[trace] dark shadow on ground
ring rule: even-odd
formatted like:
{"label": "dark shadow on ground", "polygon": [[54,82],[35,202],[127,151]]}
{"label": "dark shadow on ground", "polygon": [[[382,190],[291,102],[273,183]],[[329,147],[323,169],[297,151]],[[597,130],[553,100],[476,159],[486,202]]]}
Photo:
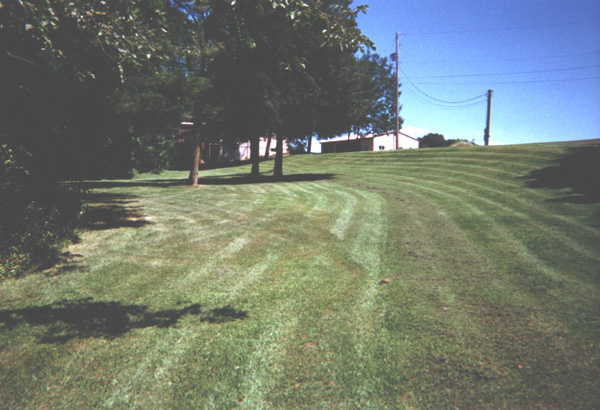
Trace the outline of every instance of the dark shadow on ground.
{"label": "dark shadow on ground", "polygon": [[[275,177],[271,175],[266,175],[252,176],[248,174],[230,174],[221,176],[199,177],[199,185],[231,185],[252,184],[269,183],[304,182],[334,179],[337,174],[306,173],[308,174],[295,174],[285,175],[281,177]],[[155,179],[124,181],[93,181],[84,183],[87,189],[100,188],[139,187],[154,187],[167,188],[175,186],[180,186],[191,185],[187,178],[181,179]]]}
{"label": "dark shadow on ground", "polygon": [[46,326],[46,332],[37,339],[41,343],[63,343],[75,338],[102,338],[113,339],[135,329],[151,327],[165,328],[173,326],[183,317],[187,315],[196,316],[199,321],[217,324],[248,318],[247,312],[236,309],[230,306],[204,311],[199,304],[192,304],[184,308],[152,311],[145,305],[128,305],[117,302],[111,302],[93,301],[92,297],[83,299],[57,302],[49,305],[31,307],[13,310],[0,310],[0,329],[12,329],[22,324],[27,324],[35,326]]}
{"label": "dark shadow on ground", "polygon": [[[120,228],[137,228],[153,223],[146,218],[136,196],[131,194],[109,193],[96,193],[88,190],[82,197],[86,205],[83,214],[78,222],[78,228],[82,230],[100,230]],[[82,261],[82,256],[68,252],[61,252],[57,248],[53,256],[43,264],[37,266],[20,276],[26,276],[31,273],[42,272],[49,276],[54,276],[75,271],[87,271],[87,267]],[[79,243],[80,237],[75,233],[70,239],[74,243]]]}
{"label": "dark shadow on ground", "polygon": [[118,188],[123,187],[127,188],[138,187],[156,187],[167,188],[177,186],[189,185],[188,178],[183,178],[181,179],[156,179],[134,180],[129,181],[125,180],[114,181],[110,180],[90,181],[85,182],[85,186],[87,189],[102,188]]}
{"label": "dark shadow on ground", "polygon": [[232,176],[217,176],[200,178],[199,184],[212,185],[230,185],[251,184],[270,183],[301,182],[305,182],[325,180],[330,180],[335,178],[336,174],[324,173],[313,173],[309,174],[295,174],[285,175],[281,177],[276,177],[269,175],[252,176],[248,175],[231,177]]}
{"label": "dark shadow on ground", "polygon": [[90,192],[84,198],[88,206],[82,219],[80,227],[86,230],[100,230],[127,227],[139,227],[153,223],[146,219],[142,211],[142,207],[138,204],[136,196],[127,194],[97,193]]}
{"label": "dark shadow on ground", "polygon": [[83,199],[88,203],[109,204],[117,204],[126,205],[137,201],[139,197],[135,195],[129,194],[115,193],[93,192],[88,191],[85,194]]}
{"label": "dark shadow on ground", "polygon": [[53,262],[53,263],[43,267],[44,275],[51,277],[59,276],[63,274],[67,274],[73,272],[89,272],[89,267],[84,262],[83,255],[67,251],[58,254],[57,258]]}
{"label": "dark shadow on ground", "polygon": [[595,203],[600,202],[600,144],[590,144],[586,145],[580,145],[569,149],[567,153],[558,160],[555,165],[534,171],[524,178],[528,179],[527,186],[534,188],[541,188],[560,189],[569,188],[572,194],[552,199],[551,201],[559,202],[582,203]]}
{"label": "dark shadow on ground", "polygon": [[590,224],[595,227],[600,228],[600,210],[599,210],[593,214],[590,219]]}

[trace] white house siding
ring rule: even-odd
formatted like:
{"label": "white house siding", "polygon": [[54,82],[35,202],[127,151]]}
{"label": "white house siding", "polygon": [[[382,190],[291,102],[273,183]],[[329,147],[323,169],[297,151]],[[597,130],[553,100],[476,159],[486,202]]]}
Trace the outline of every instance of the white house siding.
{"label": "white house siding", "polygon": [[[239,147],[240,159],[241,161],[250,160],[251,156],[250,145],[250,141],[240,142]],[[267,146],[268,138],[266,137],[261,137],[259,141],[259,155],[261,158],[264,157],[265,151]],[[276,141],[276,137],[272,137],[271,140],[270,150],[269,157],[274,157],[275,153]],[[287,140],[283,139],[283,155],[288,155],[288,147]]]}
{"label": "white house siding", "polygon": [[[373,151],[395,150],[395,134],[387,134],[376,136],[374,137],[373,146]],[[404,135],[400,134],[399,137],[399,149],[419,149],[419,144],[418,140],[408,137]]]}

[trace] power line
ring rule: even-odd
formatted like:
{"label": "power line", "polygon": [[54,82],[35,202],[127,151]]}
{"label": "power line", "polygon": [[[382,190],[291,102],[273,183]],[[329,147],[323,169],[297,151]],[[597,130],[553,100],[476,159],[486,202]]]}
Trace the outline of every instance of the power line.
{"label": "power line", "polygon": [[416,96],[419,100],[423,102],[445,110],[453,111],[465,109],[470,108],[476,106],[480,106],[485,103],[485,99],[478,100],[467,104],[459,105],[451,105],[441,104],[426,98],[421,94],[412,90],[407,90]]}
{"label": "power line", "polygon": [[[600,79],[600,76],[592,76],[590,77],[571,78],[559,79],[531,80],[500,81],[493,81],[493,84],[516,84],[539,83],[564,82],[582,81]],[[491,82],[489,80],[485,82],[478,81],[466,82],[419,82],[415,84],[422,85],[446,85],[450,86],[455,85],[471,85],[488,84]]]}
{"label": "power line", "polygon": [[580,70],[594,68],[599,68],[600,65],[591,65],[585,66],[552,69],[523,71],[517,72],[491,73],[478,73],[460,74],[440,75],[418,76],[414,78],[449,78],[472,77],[476,77],[506,75],[515,75],[532,74],[552,72],[558,72]]}
{"label": "power line", "polygon": [[505,61],[509,62],[516,61],[538,61],[544,59],[561,59],[582,56],[600,54],[600,49],[596,50],[576,53],[549,55],[543,55],[515,58],[491,58],[488,56],[478,56],[468,57],[463,60],[458,60],[454,58],[442,59],[413,60],[409,58],[404,60],[405,62],[419,64],[450,62],[455,62],[459,61],[463,62],[484,60],[488,62],[501,61]]}
{"label": "power line", "polygon": [[411,93],[421,101],[434,106],[448,110],[458,110],[468,108],[475,106],[480,105],[486,101],[484,99],[476,100],[476,101],[460,105],[453,105],[443,104],[430,100],[414,89],[408,89],[407,92]]}
{"label": "power line", "polygon": [[581,22],[569,22],[571,23],[551,24],[547,25],[525,26],[504,27],[500,27],[484,29],[476,29],[452,30],[444,31],[422,32],[405,32],[400,34],[406,36],[433,36],[437,35],[460,34],[468,34],[492,32],[513,31],[521,31],[558,28],[567,27],[575,27],[579,28],[582,27]]}
{"label": "power line", "polygon": [[481,99],[487,95],[485,94],[477,95],[477,96],[462,100],[452,101],[441,99],[433,96],[424,91],[417,86],[408,76],[403,70],[400,70],[404,76],[404,77],[414,89],[426,97],[437,103],[447,104],[450,105],[455,106],[464,104],[474,102]]}

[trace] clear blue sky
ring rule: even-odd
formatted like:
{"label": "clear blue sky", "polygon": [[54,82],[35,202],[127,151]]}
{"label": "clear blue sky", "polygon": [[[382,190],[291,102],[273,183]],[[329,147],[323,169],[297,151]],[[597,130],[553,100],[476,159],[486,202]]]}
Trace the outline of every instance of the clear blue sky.
{"label": "clear blue sky", "polygon": [[[424,92],[436,98],[452,101],[463,100],[485,93],[487,89],[493,89],[492,142],[508,144],[600,138],[600,0],[452,0],[355,0],[353,4],[369,4],[368,14],[359,17],[360,29],[375,42],[379,55],[388,56],[394,52],[394,34],[401,32],[400,62],[402,71]],[[450,108],[432,103],[410,85],[406,77],[402,75],[401,113],[407,125],[423,128],[444,134],[448,138],[475,138],[477,143],[482,143],[485,124],[485,100],[474,106],[459,108]]]}

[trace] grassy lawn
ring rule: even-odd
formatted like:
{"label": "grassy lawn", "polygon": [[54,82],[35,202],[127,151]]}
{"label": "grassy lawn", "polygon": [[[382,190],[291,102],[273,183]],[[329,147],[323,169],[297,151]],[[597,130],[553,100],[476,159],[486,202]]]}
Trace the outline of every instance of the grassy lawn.
{"label": "grassy lawn", "polygon": [[[247,166],[201,172],[203,187],[194,190],[183,184],[187,173],[172,171],[125,181],[99,181],[91,184],[87,225],[80,242],[66,248],[63,262],[47,270],[0,282],[0,407],[9,408],[455,408],[600,408],[600,144],[598,140],[583,144],[542,144],[486,148],[427,149],[418,151],[299,156],[286,159],[284,181],[246,179]],[[262,163],[262,170],[268,174],[271,163]]]}

